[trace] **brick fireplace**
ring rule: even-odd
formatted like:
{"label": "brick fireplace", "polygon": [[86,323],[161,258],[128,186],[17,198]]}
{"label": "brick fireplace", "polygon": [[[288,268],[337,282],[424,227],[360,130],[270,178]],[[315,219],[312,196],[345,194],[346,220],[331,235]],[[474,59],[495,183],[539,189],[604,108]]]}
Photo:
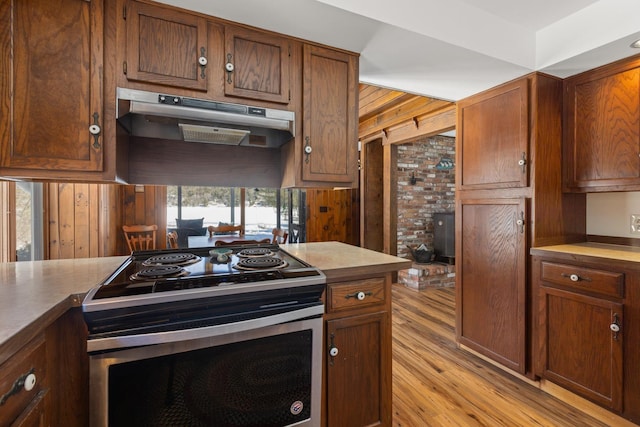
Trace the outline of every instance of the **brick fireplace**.
{"label": "brick fireplace", "polygon": [[[398,212],[397,229],[397,253],[399,257],[412,259],[408,246],[414,249],[424,243],[428,248],[433,249],[434,239],[434,214],[441,212],[454,212],[455,204],[455,138],[443,136],[433,136],[398,146],[397,163],[398,196],[397,207]],[[415,262],[411,269],[399,271],[398,282],[415,289],[437,286],[455,286],[455,266],[443,263],[419,264]]]}

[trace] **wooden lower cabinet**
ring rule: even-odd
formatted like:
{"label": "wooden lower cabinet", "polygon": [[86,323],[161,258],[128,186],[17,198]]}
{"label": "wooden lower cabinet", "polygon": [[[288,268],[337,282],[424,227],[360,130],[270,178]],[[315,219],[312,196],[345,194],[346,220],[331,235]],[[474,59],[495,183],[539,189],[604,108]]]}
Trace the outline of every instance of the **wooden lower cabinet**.
{"label": "wooden lower cabinet", "polygon": [[536,349],[535,373],[541,378],[564,388],[614,412],[636,423],[640,423],[640,377],[637,368],[640,358],[638,350],[640,343],[640,271],[636,265],[604,258],[596,258],[571,254],[553,253],[532,249],[532,276],[534,289],[538,294],[538,305],[534,345]]}
{"label": "wooden lower cabinet", "polygon": [[[86,329],[80,307],[69,310],[38,331],[31,338],[17,336],[29,341],[0,365],[0,426],[20,427],[47,426],[88,427],[88,358],[86,350]],[[23,384],[32,382],[33,386],[27,387]],[[19,382],[15,392],[10,391]]]}
{"label": "wooden lower cabinet", "polygon": [[325,408],[323,426],[334,427],[390,426],[392,421],[391,402],[391,347],[390,276],[386,276],[329,284],[327,295],[327,311],[325,329]]}

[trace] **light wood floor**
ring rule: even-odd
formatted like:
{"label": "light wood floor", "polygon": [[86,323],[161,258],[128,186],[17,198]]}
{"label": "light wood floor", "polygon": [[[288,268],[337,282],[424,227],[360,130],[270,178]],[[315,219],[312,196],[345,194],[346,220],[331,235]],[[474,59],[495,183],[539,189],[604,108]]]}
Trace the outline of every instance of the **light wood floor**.
{"label": "light wood floor", "polygon": [[554,426],[602,426],[606,425],[549,395],[535,387],[508,374],[487,362],[455,346],[454,290],[450,288],[431,289],[418,292],[395,283],[392,288],[393,322],[392,330],[393,342],[393,425],[407,427],[438,426]]}

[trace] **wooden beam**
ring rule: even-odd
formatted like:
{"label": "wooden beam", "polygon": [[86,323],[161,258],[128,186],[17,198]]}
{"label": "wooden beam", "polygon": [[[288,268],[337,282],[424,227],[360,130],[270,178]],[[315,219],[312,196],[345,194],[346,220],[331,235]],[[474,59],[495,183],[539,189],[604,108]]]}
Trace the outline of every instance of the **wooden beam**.
{"label": "wooden beam", "polygon": [[408,120],[428,114],[446,107],[454,105],[453,103],[436,99],[414,96],[409,100],[366,120],[360,120],[359,127],[359,136],[361,137],[375,133]]}
{"label": "wooden beam", "polygon": [[386,129],[387,138],[385,144],[399,144],[420,138],[432,136],[455,129],[456,125],[456,108],[454,104],[441,109],[435,112],[416,117]]}

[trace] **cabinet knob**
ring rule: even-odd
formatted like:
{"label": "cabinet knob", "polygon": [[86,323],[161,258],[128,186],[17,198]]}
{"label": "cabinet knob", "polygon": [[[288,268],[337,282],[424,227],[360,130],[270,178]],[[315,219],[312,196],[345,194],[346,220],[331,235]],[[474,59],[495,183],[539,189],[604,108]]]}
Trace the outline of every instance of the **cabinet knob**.
{"label": "cabinet knob", "polygon": [[338,347],[332,347],[331,349],[330,347],[329,353],[331,357],[336,357],[338,355],[339,351],[337,348]]}
{"label": "cabinet knob", "polygon": [[200,47],[200,57],[198,58],[198,62],[201,68],[201,77],[202,79],[206,78],[205,69],[208,63],[208,61],[206,57],[206,51],[204,47]]}
{"label": "cabinet knob", "polygon": [[95,111],[92,116],[93,116],[93,122],[94,123],[89,126],[89,132],[92,136],[94,138],[93,145],[94,149],[100,149],[99,136],[101,133],[101,128],[99,125],[99,114]]}
{"label": "cabinet knob", "polygon": [[35,370],[33,367],[30,371],[21,376],[16,379],[11,388],[4,395],[0,396],[0,406],[4,405],[8,400],[12,396],[18,394],[21,390],[30,391],[35,387],[36,381]]}
{"label": "cabinet knob", "polygon": [[309,136],[306,136],[305,139],[305,143],[304,152],[306,156],[305,161],[305,163],[309,163],[309,157],[312,152],[313,151],[311,146],[310,145],[310,140]]}
{"label": "cabinet knob", "polygon": [[231,75],[234,70],[234,64],[230,61],[232,61],[232,54],[228,53],[227,56],[227,61],[225,65],[225,69],[227,73],[227,83],[230,84],[232,83]]}

